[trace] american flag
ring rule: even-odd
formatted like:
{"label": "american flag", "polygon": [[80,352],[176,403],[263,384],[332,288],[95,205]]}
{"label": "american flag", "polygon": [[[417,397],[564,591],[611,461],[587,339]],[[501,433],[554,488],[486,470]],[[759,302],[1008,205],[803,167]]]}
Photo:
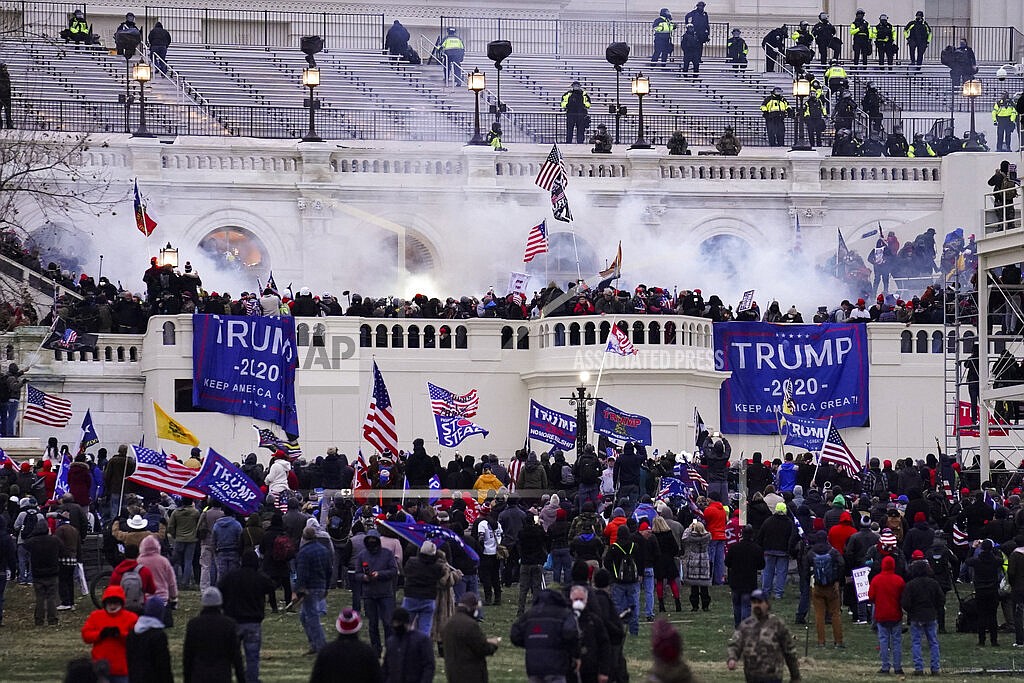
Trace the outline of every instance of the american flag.
{"label": "american flag", "polygon": [[952,504],[956,502],[956,497],[950,483],[947,479],[942,479],[942,488],[948,503]]}
{"label": "american flag", "polygon": [[136,461],[136,468],[134,473],[127,477],[128,480],[155,490],[199,499],[207,497],[205,493],[198,489],[186,487],[187,483],[196,476],[196,471],[186,467],[172,458],[168,458],[165,453],[139,446],[132,445],[130,448]]}
{"label": "american flag", "polygon": [[549,251],[548,236],[546,226],[546,221],[542,221],[541,223],[532,227],[529,233],[526,247],[524,255],[524,262],[531,262],[535,256]]}
{"label": "american flag", "polygon": [[964,546],[968,544],[968,537],[965,531],[964,531],[955,523],[952,528],[952,537],[953,545],[958,546]]}
{"label": "american flag", "polygon": [[993,510],[997,510],[1001,505],[997,500],[992,497],[987,490],[984,494],[984,500],[985,504],[992,508]]}
{"label": "american flag", "polygon": [[509,487],[509,492],[515,492],[519,475],[526,461],[514,457],[510,462],[507,468],[509,475],[510,482]]}
{"label": "american flag", "polygon": [[682,497],[686,496],[690,487],[690,482],[686,480],[674,477],[661,477],[660,482],[660,489],[657,498],[664,499],[674,497]]}
{"label": "american flag", "polygon": [[627,334],[620,329],[616,324],[611,327],[611,334],[608,339],[607,345],[605,351],[615,353],[622,356],[635,355],[639,352],[634,347]]}
{"label": "american flag", "polygon": [[64,331],[60,344],[66,348],[71,347],[75,343],[78,338],[78,333],[74,329],[68,328]]}
{"label": "american flag", "polygon": [[433,414],[444,416],[455,416],[469,418],[474,417],[477,413],[479,405],[478,391],[474,389],[463,395],[456,395],[445,389],[428,382],[428,389]]}
{"label": "american flag", "polygon": [[363,426],[363,438],[382,453],[388,451],[396,455],[399,451],[396,422],[387,388],[375,360],[373,366],[373,388],[368,411]]}
{"label": "american flag", "polygon": [[536,185],[546,190],[552,191],[556,181],[563,187],[567,184],[567,175],[563,156],[555,143],[551,151],[540,169],[535,181]]}
{"label": "american flag", "polygon": [[557,220],[564,222],[572,222],[573,219],[564,190],[564,184],[560,181],[556,180],[551,190],[551,198],[553,217]]}
{"label": "american flag", "polygon": [[27,401],[24,413],[24,419],[48,426],[60,428],[66,427],[72,415],[71,402],[65,399],[50,395],[28,384],[27,389]]}
{"label": "american flag", "polygon": [[829,462],[840,468],[847,470],[851,476],[856,476],[860,471],[860,464],[842,438],[838,429],[830,421],[828,433],[823,443],[820,458],[822,462]]}
{"label": "american flag", "polygon": [[295,458],[302,455],[301,447],[296,443],[292,443],[277,437],[271,429],[265,428],[260,428],[256,425],[252,426],[257,430],[259,437],[259,442],[258,447],[274,451],[280,450],[285,452],[291,458]]}
{"label": "american flag", "polygon": [[0,467],[14,467],[14,463],[11,459],[1,447],[0,449]]}

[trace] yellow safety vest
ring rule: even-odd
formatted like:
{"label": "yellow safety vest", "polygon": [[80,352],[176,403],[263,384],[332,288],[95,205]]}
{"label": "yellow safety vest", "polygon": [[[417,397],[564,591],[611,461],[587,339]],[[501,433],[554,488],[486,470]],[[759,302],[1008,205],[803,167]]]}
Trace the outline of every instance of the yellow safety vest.
{"label": "yellow safety vest", "polygon": [[881,23],[874,28],[874,38],[876,42],[883,43],[895,42],[896,38],[896,28],[892,24],[888,25],[888,31]]}
{"label": "yellow safety vest", "polygon": [[832,66],[824,72],[824,77],[826,80],[842,78],[847,78],[847,73],[843,67],[839,66]]}
{"label": "yellow safety vest", "polygon": [[[932,148],[927,142],[923,142],[925,150],[924,156],[934,157],[936,154]],[[913,158],[917,156],[915,153],[915,146],[913,143],[909,145],[907,157]]]}
{"label": "yellow safety vest", "polygon": [[855,37],[863,33],[865,35],[870,36],[870,27],[865,20],[864,24],[865,28],[862,30],[856,22],[851,23],[849,31],[851,38]]}
{"label": "yellow safety vest", "polygon": [[89,31],[86,21],[82,20],[72,19],[70,25],[69,30],[71,34],[75,34],[80,33],[87,34]]}
{"label": "yellow safety vest", "polygon": [[653,29],[655,33],[671,33],[675,27],[673,23],[664,17],[660,17],[660,21],[655,25]]}
{"label": "yellow safety vest", "polygon": [[1000,100],[995,103],[993,108],[992,117],[994,123],[997,123],[999,118],[1008,118],[1012,122],[1016,122],[1017,118],[1017,112],[1015,106],[1008,101],[1004,103],[1004,101]]}
{"label": "yellow safety vest", "polygon": [[767,99],[761,106],[761,111],[767,113],[782,113],[789,110],[789,103],[783,98],[776,98],[773,96]]}
{"label": "yellow safety vest", "polygon": [[442,50],[457,49],[465,49],[464,44],[462,40],[456,36],[449,36],[443,41],[441,46]]}

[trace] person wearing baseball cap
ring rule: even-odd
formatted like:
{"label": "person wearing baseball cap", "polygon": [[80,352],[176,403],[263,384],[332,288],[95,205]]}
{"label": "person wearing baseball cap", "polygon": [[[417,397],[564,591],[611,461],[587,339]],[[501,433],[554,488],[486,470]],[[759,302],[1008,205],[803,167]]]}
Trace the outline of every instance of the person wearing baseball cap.
{"label": "person wearing baseball cap", "polygon": [[750,595],[752,615],[744,620],[735,631],[728,645],[727,667],[730,671],[735,670],[738,661],[742,660],[746,680],[763,681],[782,680],[785,666],[789,670],[791,681],[801,680],[797,654],[793,639],[784,622],[770,612],[769,595],[761,590],[754,590]]}
{"label": "person wearing baseball cap", "polygon": [[339,613],[335,625],[339,635],[336,640],[326,645],[318,654],[313,666],[309,683],[332,683],[339,679],[339,672],[343,671],[345,680],[352,683],[376,683],[381,680],[380,664],[375,650],[368,644],[359,638],[362,622],[359,612],[350,608],[345,608]]}

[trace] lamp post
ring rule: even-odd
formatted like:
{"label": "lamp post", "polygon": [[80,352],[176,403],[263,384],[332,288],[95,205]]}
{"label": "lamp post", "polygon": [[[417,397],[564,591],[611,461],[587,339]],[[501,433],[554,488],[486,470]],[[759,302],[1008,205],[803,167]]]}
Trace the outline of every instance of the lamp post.
{"label": "lamp post", "polygon": [[159,254],[159,261],[161,266],[169,265],[173,268],[178,268],[178,249],[172,247],[171,243],[167,242],[166,246],[160,249]]}
{"label": "lamp post", "polygon": [[650,149],[651,145],[645,140],[644,133],[644,122],[642,102],[645,95],[649,94],[650,90],[650,83],[649,78],[645,76],[640,72],[631,80],[631,92],[638,97],[638,129],[636,141],[631,145],[630,149]]}
{"label": "lamp post", "polygon": [[614,105],[609,105],[609,113],[615,114],[615,136],[614,140],[615,144],[620,144],[620,129],[621,117],[626,114],[626,108],[621,105],[620,96],[620,79],[623,65],[628,61],[630,51],[630,47],[627,43],[619,42],[615,42],[608,45],[606,49],[606,59],[613,67],[616,73],[616,101]]}
{"label": "lamp post", "polygon": [[793,94],[796,99],[796,132],[794,144],[789,151],[812,151],[813,148],[805,136],[804,103],[806,98],[810,95],[810,83],[802,73],[793,83]]}
{"label": "lamp post", "polygon": [[505,40],[490,41],[487,46],[487,55],[489,59],[493,61],[496,71],[497,82],[496,91],[496,103],[490,106],[490,113],[494,114],[494,118],[495,122],[499,122],[502,114],[506,111],[507,107],[501,102],[501,83],[502,61],[507,58],[512,54],[512,42]]}
{"label": "lamp post", "polygon": [[468,75],[467,82],[468,89],[474,93],[475,97],[474,134],[468,145],[487,145],[480,131],[480,109],[479,105],[480,97],[480,92],[486,88],[486,81],[485,74],[480,72],[478,68],[474,68],[473,72]]}
{"label": "lamp post", "polygon": [[303,142],[323,142],[322,138],[318,136],[315,127],[315,111],[319,107],[319,103],[315,98],[315,88],[320,85],[320,73],[319,68],[315,67],[304,68],[302,75],[302,86],[309,88],[309,99],[303,104],[308,104],[309,110],[309,124],[307,134],[300,140]]}
{"label": "lamp post", "polygon": [[580,385],[575,389],[575,393],[568,397],[563,397],[563,400],[568,400],[570,405],[576,408],[577,427],[576,440],[576,452],[578,457],[582,454],[588,442],[589,421],[588,416],[588,406],[594,404],[598,398],[587,393],[586,384],[590,377],[589,372],[584,371],[579,374]]}
{"label": "lamp post", "polygon": [[964,151],[981,151],[982,147],[978,142],[978,137],[976,129],[975,108],[975,100],[982,95],[982,82],[976,78],[963,82],[962,89],[962,95],[969,99],[970,105],[971,124],[969,140],[964,147]]}
{"label": "lamp post", "polygon": [[132,134],[132,137],[154,137],[149,132],[147,128],[146,117],[145,92],[145,86],[152,78],[152,70],[151,65],[143,62],[139,62],[132,67],[132,79],[139,84],[139,124],[136,132]]}

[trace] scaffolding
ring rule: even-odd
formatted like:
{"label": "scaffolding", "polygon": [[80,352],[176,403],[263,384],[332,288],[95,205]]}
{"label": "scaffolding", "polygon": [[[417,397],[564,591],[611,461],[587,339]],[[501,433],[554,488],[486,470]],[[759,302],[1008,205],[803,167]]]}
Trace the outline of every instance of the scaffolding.
{"label": "scaffolding", "polygon": [[[1020,224],[1021,198],[1002,190],[986,195],[982,234],[975,244],[968,238],[951,268],[944,268],[944,400],[946,453],[955,455],[963,467],[980,469],[980,480],[984,482],[993,479],[992,465],[1008,467],[1007,475],[1015,471],[1024,451],[1024,286],[1021,281],[1021,265],[1024,261],[1024,232]],[[994,446],[993,437],[1000,439]]]}

